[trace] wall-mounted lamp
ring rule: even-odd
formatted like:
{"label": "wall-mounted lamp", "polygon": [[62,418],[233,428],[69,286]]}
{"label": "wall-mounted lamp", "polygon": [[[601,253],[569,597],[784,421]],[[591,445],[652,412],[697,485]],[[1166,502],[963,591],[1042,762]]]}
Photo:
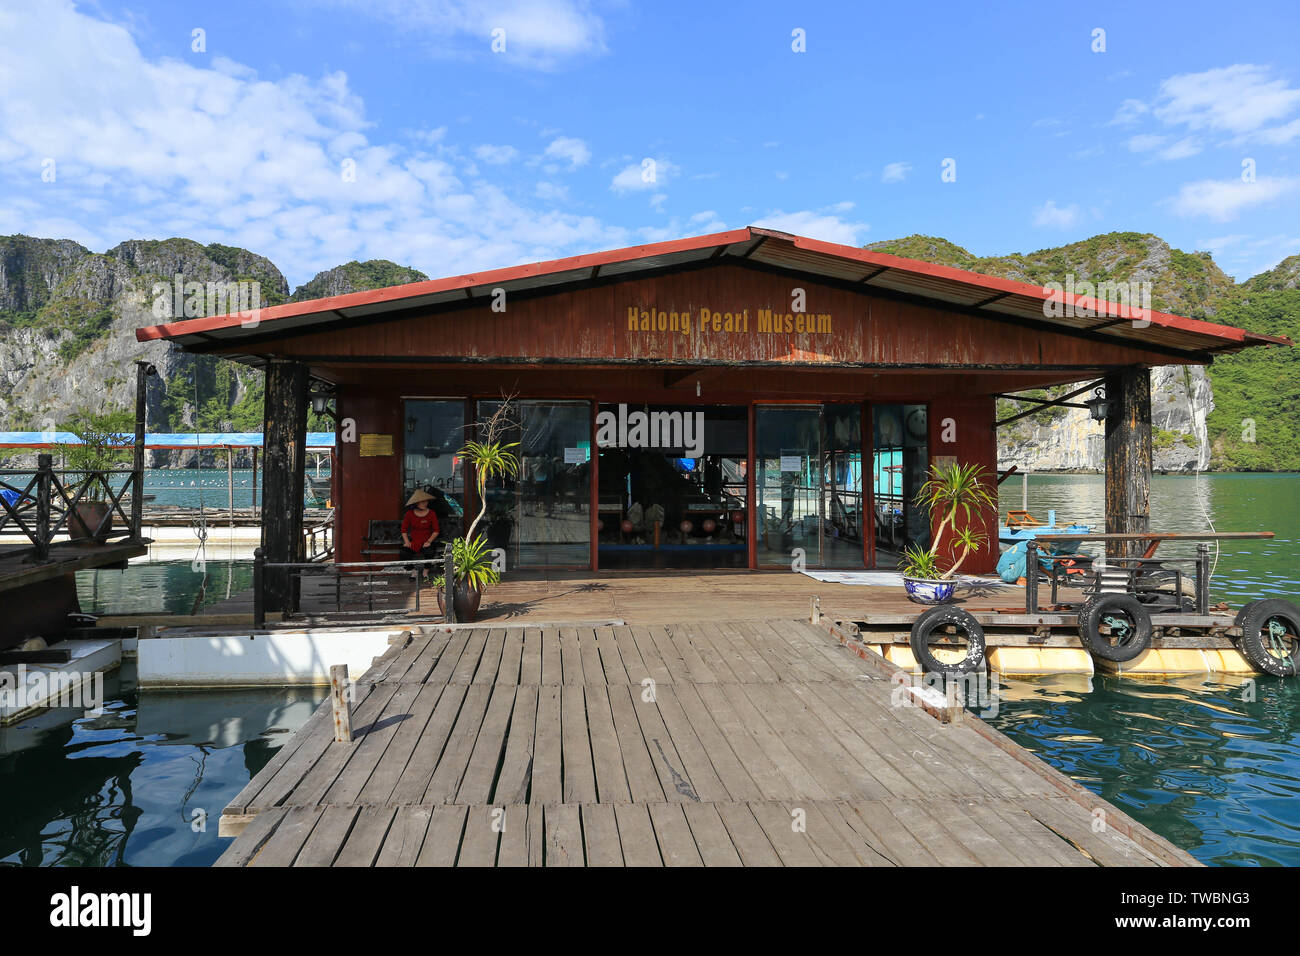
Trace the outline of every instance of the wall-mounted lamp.
{"label": "wall-mounted lamp", "polygon": [[696,396],[699,397],[701,396],[701,382],[697,379],[695,384],[696,386]]}
{"label": "wall-mounted lamp", "polygon": [[329,403],[332,396],[326,392],[317,390],[310,393],[311,406],[313,411],[317,414],[323,414],[336,421],[337,421],[337,413],[329,407]]}
{"label": "wall-mounted lamp", "polygon": [[1109,403],[1104,393],[1104,388],[1100,386],[1095,389],[1094,397],[1085,402],[1092,420],[1097,421],[1104,421],[1107,416]]}

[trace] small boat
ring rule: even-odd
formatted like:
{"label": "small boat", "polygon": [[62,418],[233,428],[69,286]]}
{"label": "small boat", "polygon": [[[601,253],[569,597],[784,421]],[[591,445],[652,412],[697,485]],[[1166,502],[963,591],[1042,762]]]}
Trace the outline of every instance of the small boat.
{"label": "small boat", "polygon": [[[1056,510],[1049,510],[1047,524],[1037,521],[1028,511],[1008,511],[1006,524],[999,528],[999,541],[1011,545],[1036,538],[1040,535],[1077,534],[1088,534],[1092,531],[1088,525],[1077,523],[1061,526],[1056,525]],[[1053,542],[1054,550],[1062,552],[1075,552],[1079,545],[1079,541],[1066,540]]]}
{"label": "small boat", "polygon": [[330,476],[319,477],[307,476],[308,488],[308,499],[315,504],[324,505],[330,498],[332,494],[332,480]]}

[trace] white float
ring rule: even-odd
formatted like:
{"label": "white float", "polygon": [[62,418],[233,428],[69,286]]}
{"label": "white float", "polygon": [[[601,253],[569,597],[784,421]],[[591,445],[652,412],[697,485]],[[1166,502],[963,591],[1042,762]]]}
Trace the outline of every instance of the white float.
{"label": "white float", "polygon": [[229,687],[309,685],[329,685],[329,667],[346,663],[351,678],[358,679],[404,630],[359,628],[212,635],[188,634],[183,636],[142,639],[138,645],[137,680],[140,687]]}

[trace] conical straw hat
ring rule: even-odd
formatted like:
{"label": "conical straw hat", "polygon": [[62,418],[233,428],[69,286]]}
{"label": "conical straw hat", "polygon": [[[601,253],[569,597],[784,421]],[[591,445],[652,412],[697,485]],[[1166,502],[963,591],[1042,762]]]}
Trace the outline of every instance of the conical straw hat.
{"label": "conical straw hat", "polygon": [[409,507],[417,504],[422,501],[430,501],[434,500],[433,496],[429,494],[422,489],[417,489],[406,502],[405,506]]}

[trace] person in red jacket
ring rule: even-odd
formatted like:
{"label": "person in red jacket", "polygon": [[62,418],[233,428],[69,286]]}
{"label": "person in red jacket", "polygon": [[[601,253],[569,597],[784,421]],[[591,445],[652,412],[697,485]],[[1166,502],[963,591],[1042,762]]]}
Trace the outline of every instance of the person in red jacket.
{"label": "person in red jacket", "polygon": [[[432,548],[440,533],[437,516],[429,506],[434,497],[423,490],[417,489],[406,503],[408,509],[401,524],[402,546],[399,552],[399,558],[428,559],[433,557]],[[426,566],[423,570],[425,576],[432,577],[432,573]]]}

